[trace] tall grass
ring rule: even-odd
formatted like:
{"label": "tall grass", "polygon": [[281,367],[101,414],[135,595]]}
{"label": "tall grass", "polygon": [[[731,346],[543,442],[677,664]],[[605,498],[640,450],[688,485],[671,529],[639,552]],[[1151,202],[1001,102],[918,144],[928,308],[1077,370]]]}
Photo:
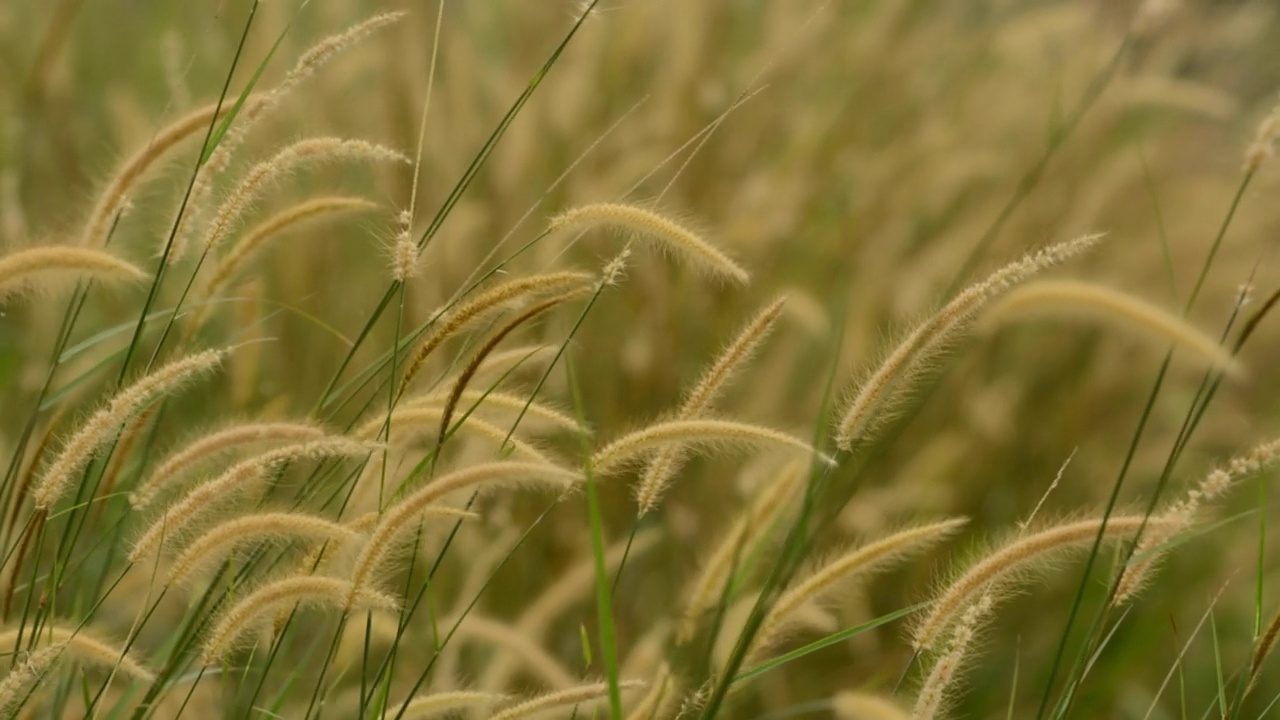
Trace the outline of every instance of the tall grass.
{"label": "tall grass", "polygon": [[1,73],[22,81],[0,85],[0,582],[0,713],[11,717],[616,718],[1268,717],[1279,699],[1269,476],[1276,456],[1272,253],[1277,18],[1268,2],[930,2],[462,3],[244,2],[155,8],[122,27],[108,3],[21,4],[0,9]]}

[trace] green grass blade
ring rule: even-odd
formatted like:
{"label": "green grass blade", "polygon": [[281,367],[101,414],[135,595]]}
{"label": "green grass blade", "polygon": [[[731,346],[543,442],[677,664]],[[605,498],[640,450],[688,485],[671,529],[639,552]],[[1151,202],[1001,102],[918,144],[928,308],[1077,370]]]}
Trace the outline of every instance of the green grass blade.
{"label": "green grass blade", "polygon": [[[610,709],[614,720],[622,720],[621,693],[619,683],[619,668],[613,620],[613,607],[611,593],[611,582],[605,559],[604,525],[600,507],[597,483],[592,471],[590,459],[592,450],[589,439],[580,433],[584,460],[585,493],[596,573],[596,593],[601,651],[609,688]],[[584,407],[580,387],[573,368],[572,356],[566,355],[566,371],[577,418],[580,424],[585,426]]]}
{"label": "green grass blade", "polygon": [[850,628],[833,633],[818,640],[740,673],[733,677],[732,683],[741,683],[760,676],[776,668],[861,634],[898,620],[914,613],[927,606],[929,602],[923,602],[903,608]]}

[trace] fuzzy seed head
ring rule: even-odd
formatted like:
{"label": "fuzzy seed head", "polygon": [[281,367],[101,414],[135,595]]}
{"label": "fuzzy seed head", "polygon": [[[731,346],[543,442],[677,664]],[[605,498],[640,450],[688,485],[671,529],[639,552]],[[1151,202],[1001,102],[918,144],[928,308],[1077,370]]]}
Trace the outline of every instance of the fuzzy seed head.
{"label": "fuzzy seed head", "polygon": [[905,392],[930,364],[968,330],[977,312],[989,301],[1036,274],[1095,247],[1104,236],[1095,234],[1047,247],[1029,254],[995,271],[984,280],[966,288],[939,310],[909,332],[902,341],[889,352],[883,361],[862,380],[852,394],[836,427],[837,445],[849,451],[858,443],[865,442],[878,425],[891,415],[906,396]]}
{"label": "fuzzy seed head", "polygon": [[375,162],[408,163],[408,158],[395,150],[362,140],[323,137],[302,140],[285,148],[272,157],[252,167],[224,201],[213,218],[205,240],[206,248],[216,247],[230,234],[266,191],[273,185],[302,167],[333,162]]}
{"label": "fuzzy seed head", "polygon": [[1014,319],[1047,316],[1080,316],[1118,322],[1190,351],[1204,360],[1209,366],[1238,376],[1243,372],[1236,358],[1215,339],[1191,325],[1177,315],[1125,293],[1093,283],[1071,280],[1039,280],[1012,290],[985,312],[983,322],[989,327]]}
{"label": "fuzzy seed head", "polygon": [[573,208],[550,219],[548,232],[566,230],[585,230],[593,228],[611,228],[630,232],[637,238],[656,243],[658,247],[691,261],[698,268],[709,273],[744,285],[749,279],[749,274],[726,254],[686,227],[653,211],[636,206],[617,203],[599,203]]}
{"label": "fuzzy seed head", "polygon": [[168,457],[152,472],[151,476],[130,495],[130,503],[134,509],[143,509],[152,504],[158,495],[181,480],[185,473],[204,462],[245,446],[265,442],[286,442],[293,443],[322,439],[327,432],[321,427],[305,422],[272,422],[268,423],[250,423],[233,425],[198,438]]}
{"label": "fuzzy seed head", "polygon": [[629,464],[656,449],[672,446],[729,447],[751,447],[759,445],[778,445],[805,452],[830,465],[835,461],[823,454],[804,441],[782,432],[754,424],[718,419],[696,419],[659,422],[619,438],[596,452],[590,459],[592,471],[602,476],[620,472]]}
{"label": "fuzzy seed head", "polygon": [[42,246],[14,252],[0,258],[0,301],[4,301],[8,296],[52,286],[59,278],[66,277],[104,281],[142,281],[147,275],[136,266],[105,251],[73,246]]}
{"label": "fuzzy seed head", "polygon": [[932,649],[941,634],[959,619],[964,610],[984,592],[992,591],[1016,579],[1020,573],[1044,565],[1047,561],[1064,553],[1091,546],[1101,530],[1104,539],[1112,541],[1130,537],[1144,527],[1149,531],[1157,531],[1171,523],[1160,518],[1145,518],[1141,515],[1112,516],[1103,524],[1103,519],[1089,519],[1057,525],[1035,533],[1019,535],[996,549],[966,570],[936,596],[925,616],[919,620],[911,632],[912,645],[918,652]]}
{"label": "fuzzy seed head", "polygon": [[370,590],[353,591],[351,582],[335,578],[306,576],[295,576],[268,583],[249,594],[227,610],[206,638],[202,657],[206,664],[216,663],[227,655],[246,631],[260,619],[280,608],[296,605],[333,609],[396,611],[400,604],[390,596]]}
{"label": "fuzzy seed head", "polygon": [[75,484],[75,476],[86,468],[94,457],[125,424],[161,395],[174,392],[178,387],[199,375],[211,371],[219,365],[227,354],[228,350],[209,350],[174,361],[151,372],[116,394],[107,404],[92,415],[67,441],[37,482],[32,494],[37,510],[47,511]]}
{"label": "fuzzy seed head", "polygon": [[130,556],[131,562],[139,562],[166,542],[182,537],[187,529],[231,502],[260,489],[270,471],[288,462],[329,458],[357,458],[366,456],[380,447],[376,444],[358,441],[343,437],[334,437],[282,447],[239,462],[221,474],[198,485],[177,502],[165,510],[136,541]]}

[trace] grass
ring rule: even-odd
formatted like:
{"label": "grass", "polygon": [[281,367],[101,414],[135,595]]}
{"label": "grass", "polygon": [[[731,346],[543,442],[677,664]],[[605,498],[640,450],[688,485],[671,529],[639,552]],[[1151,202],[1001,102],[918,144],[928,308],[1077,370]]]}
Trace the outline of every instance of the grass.
{"label": "grass", "polygon": [[[1276,270],[1267,241],[1274,226],[1277,18],[1267,2],[1157,4],[1021,0],[996,5],[911,2],[432,3],[399,15],[399,1],[242,2],[157,8],[120,27],[109,5],[73,2],[0,9],[0,73],[25,79],[0,92],[0,542],[0,715],[19,717],[699,718],[884,717],[1266,717],[1275,703],[1273,474]],[[165,487],[142,508],[130,500],[158,477]],[[1045,323],[1039,310],[1072,316],[1072,325]]]}

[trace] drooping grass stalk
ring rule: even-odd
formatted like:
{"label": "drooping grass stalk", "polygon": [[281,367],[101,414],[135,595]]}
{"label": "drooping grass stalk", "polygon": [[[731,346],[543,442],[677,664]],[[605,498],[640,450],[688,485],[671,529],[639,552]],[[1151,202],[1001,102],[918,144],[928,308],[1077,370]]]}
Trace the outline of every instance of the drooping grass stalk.
{"label": "drooping grass stalk", "polygon": [[[54,570],[49,576],[49,594],[55,592],[60,582],[62,569],[65,565],[64,551],[69,552],[89,513],[80,513],[78,523],[73,515],[64,525],[55,556]],[[117,379],[117,386],[122,385],[128,371],[129,360],[138,344],[145,320],[149,314],[150,306],[154,302],[163,273],[162,262],[154,277],[132,338],[126,350],[120,373]],[[212,133],[236,67],[257,11],[257,0],[249,10],[236,52],[234,56],[206,135],[206,144]],[[86,468],[85,473],[78,487],[74,505],[78,506],[82,503],[85,489],[89,489],[90,494],[96,492],[97,482],[101,479],[101,475],[94,476],[94,481],[90,482],[90,468]],[[199,167],[199,162],[193,171],[187,189],[189,195],[192,182]],[[43,611],[37,611],[35,621],[37,628],[44,616]],[[118,212],[111,231],[106,237],[108,243],[118,222]],[[234,114],[229,113],[223,120],[227,123]],[[84,298],[82,294],[78,304],[83,305]],[[24,610],[24,626],[26,623],[27,610]],[[43,529],[41,541],[38,546],[43,544]],[[47,608],[52,613],[52,604]],[[70,326],[66,331],[69,338]],[[50,370],[50,380],[54,371]]]}
{"label": "drooping grass stalk", "polygon": [[[430,223],[418,240],[418,252],[420,256],[484,165],[511,124],[560,58],[590,12],[600,0],[591,0],[584,14],[572,25],[541,67],[533,76],[528,85],[512,104],[489,136],[445,199]],[[324,390],[320,393],[317,408],[323,407],[359,348],[367,338],[377,320],[390,302],[400,283],[393,280]]]}
{"label": "drooping grass stalk", "polygon": [[[799,570],[812,540],[810,533],[818,497],[833,473],[833,468],[815,462],[811,468],[808,481],[805,486],[800,511],[789,527],[779,556],[770,570],[740,634],[719,675],[712,678],[713,684],[699,716],[703,720],[713,720],[726,700],[734,679],[742,668],[756,635],[783,589]],[[839,350],[843,338],[844,324],[836,323],[832,347],[837,348],[833,355],[823,394],[823,402],[818,415],[819,427],[815,432],[814,448],[823,448],[822,422],[831,416],[834,405],[834,390],[837,372],[840,366]],[[713,632],[718,631],[721,618],[717,618]],[[846,458],[838,455],[836,468],[840,467],[839,461]],[[845,498],[851,497],[852,491]]]}
{"label": "drooping grass stalk", "polygon": [[[252,83],[241,92],[232,109],[223,117],[219,126],[217,114],[211,120],[202,145],[202,151],[191,173],[174,220],[171,225],[167,240],[130,341],[127,347],[116,385],[122,384],[127,375],[131,360],[139,344],[146,319],[157,297],[180,224],[181,217],[186,210],[197,177],[201,168],[207,160],[208,153],[212,151],[235,119],[252,91]],[[257,11],[260,0],[253,1],[216,106],[220,110],[229,90],[231,80],[238,65]],[[255,79],[264,70],[271,57],[268,53],[255,72]],[[287,25],[276,41],[273,52],[288,31]],[[169,321],[171,325],[175,318],[171,316]]]}
{"label": "drooping grass stalk", "polygon": [[[611,275],[607,270],[604,278],[597,285],[563,342],[559,345],[557,352],[530,393],[526,405],[512,423],[505,442],[509,440],[522,421],[529,405],[533,403],[571,341],[579,330],[603,289],[607,286]],[[523,542],[550,512],[556,503],[552,503],[529,527],[506,556],[498,564],[449,632],[437,646],[437,651],[420,674],[407,695],[411,696],[419,690],[440,655],[440,651],[457,631],[458,625],[479,599],[488,585]],[[379,670],[375,679],[385,677],[389,679],[400,637],[424,595],[431,580],[441,565],[448,550],[460,527],[460,523],[455,523],[445,540],[427,576],[427,582],[422,585],[415,599],[402,614],[402,621],[391,651]],[[474,493],[463,508],[468,511],[478,496]],[[404,714],[403,704],[396,716],[397,720]]]}
{"label": "drooping grass stalk", "polygon": [[[1100,528],[1085,565],[1051,664],[1036,718],[1041,720],[1047,712],[1058,672],[1062,664],[1072,629],[1082,606],[1085,592],[1104,537],[1106,519],[1110,518],[1116,506],[1130,467],[1140,444],[1153,408],[1161,390],[1173,355],[1171,350],[1162,361],[1108,499],[1103,515],[1104,523]],[[1184,316],[1192,309],[1211,266],[1231,224],[1254,174],[1254,170],[1246,170],[1239,184],[1200,271],[1199,278],[1184,307]],[[1145,516],[1149,517],[1159,499],[1174,459],[1172,455],[1153,495]],[[1142,539],[1140,530],[1134,542]]]}
{"label": "drooping grass stalk", "polygon": [[[1206,372],[1192,400],[1157,483],[1156,489],[1146,509],[1145,517],[1151,517],[1179,459],[1189,440],[1190,436],[1202,419],[1224,378],[1222,373]],[[1246,321],[1232,348],[1232,354],[1238,354],[1260,322],[1275,306],[1280,299],[1280,291],[1277,291]],[[1097,637],[1119,590],[1123,575],[1117,575],[1113,581],[1107,601],[1097,614],[1089,637]],[[1240,296],[1222,332],[1221,342],[1225,343],[1238,317],[1244,299]],[[1060,700],[1057,717],[1065,717],[1075,696],[1071,695]],[[1119,567],[1124,568],[1130,564],[1138,546],[1136,542],[1120,560]],[[1089,643],[1088,642],[1072,667],[1071,676],[1080,668]]]}
{"label": "drooping grass stalk", "polygon": [[[420,241],[420,247],[425,246],[457,200],[479,170],[480,166],[493,150],[499,139],[525,103],[541,80],[556,61],[581,23],[575,23],[534,80],[512,107],[476,157],[441,209]],[[321,393],[320,405],[324,405],[325,400],[362,343],[369,334],[375,321],[387,305],[398,286],[394,282],[357,338],[324,393]]]}
{"label": "drooping grass stalk", "polygon": [[[551,361],[530,393],[528,403],[533,402],[554,369],[557,362],[564,354],[606,285],[601,281],[592,294]],[[552,503],[533,522],[502,561],[494,568],[489,577],[459,618],[459,623],[480,599],[488,585],[523,542],[550,512],[556,503]],[[428,574],[428,583],[438,570],[461,524],[456,522],[445,540]],[[412,695],[419,690],[440,654],[438,650],[421,673],[407,695]],[[428,587],[424,584],[417,597],[403,614],[401,633]],[[379,673],[381,677],[384,668],[388,677],[399,641],[399,634],[396,643]],[[507,437],[508,441],[523,419],[527,406],[512,423]],[[456,623],[441,642],[440,647],[446,645],[458,628]],[[469,509],[477,498],[474,493],[463,509]],[[403,705],[395,720],[399,720],[404,710]]]}

